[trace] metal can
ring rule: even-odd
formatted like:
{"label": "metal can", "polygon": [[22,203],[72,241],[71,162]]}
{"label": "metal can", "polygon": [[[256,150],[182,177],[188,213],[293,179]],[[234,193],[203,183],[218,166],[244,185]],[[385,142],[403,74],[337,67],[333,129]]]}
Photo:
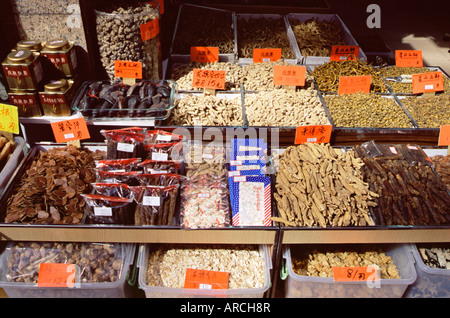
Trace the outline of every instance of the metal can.
{"label": "metal can", "polygon": [[40,52],[42,48],[42,44],[40,41],[32,40],[22,40],[17,43],[16,46],[15,50],[22,50],[26,49],[31,51],[34,52]]}
{"label": "metal can", "polygon": [[37,91],[18,91],[17,90],[8,92],[9,100],[11,104],[18,107],[18,113],[20,117],[39,117],[43,115],[41,108],[40,102]]}
{"label": "metal can", "polygon": [[49,59],[52,63],[56,67],[67,77],[71,77],[75,76],[76,72],[77,64],[77,60],[76,53],[74,47],[74,43],[70,42],[65,39],[55,39],[49,41],[45,43],[43,48],[40,53],[43,56]]}
{"label": "metal can", "polygon": [[3,70],[6,77],[7,83],[10,89],[29,90],[38,90],[41,83],[44,77],[42,65],[39,59],[39,54],[36,54],[29,50],[24,49],[24,50],[11,51],[2,64]]}
{"label": "metal can", "polygon": [[43,111],[45,116],[71,116],[71,111],[70,106],[74,93],[74,83],[72,80],[62,79],[58,79],[50,82],[44,86],[44,91],[39,93],[39,95]]}

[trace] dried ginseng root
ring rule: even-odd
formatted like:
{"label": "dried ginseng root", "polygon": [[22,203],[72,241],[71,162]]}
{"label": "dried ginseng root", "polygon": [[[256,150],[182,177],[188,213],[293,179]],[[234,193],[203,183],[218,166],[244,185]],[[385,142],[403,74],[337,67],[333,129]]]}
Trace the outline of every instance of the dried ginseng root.
{"label": "dried ginseng root", "polygon": [[280,157],[278,170],[276,176],[276,181],[274,197],[277,203],[279,213],[279,217],[273,217],[272,220],[288,226],[328,227],[343,226],[359,226],[374,225],[369,208],[376,205],[374,198],[379,195],[369,190],[369,185],[363,181],[360,169],[364,164],[361,160],[356,158],[353,151],[344,152],[340,149],[334,149],[328,144],[307,144],[288,147]]}

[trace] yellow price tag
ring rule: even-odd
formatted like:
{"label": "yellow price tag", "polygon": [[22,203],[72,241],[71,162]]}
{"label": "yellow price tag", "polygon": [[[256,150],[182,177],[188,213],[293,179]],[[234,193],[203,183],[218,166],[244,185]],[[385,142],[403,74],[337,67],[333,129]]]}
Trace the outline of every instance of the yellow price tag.
{"label": "yellow price tag", "polygon": [[4,131],[16,134],[19,134],[19,125],[18,108],[15,106],[4,104],[0,104],[0,131]]}

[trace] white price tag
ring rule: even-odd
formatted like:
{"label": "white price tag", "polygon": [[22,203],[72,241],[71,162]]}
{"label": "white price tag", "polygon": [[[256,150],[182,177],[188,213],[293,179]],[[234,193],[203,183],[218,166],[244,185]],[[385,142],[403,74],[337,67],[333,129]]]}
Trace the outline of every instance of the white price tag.
{"label": "white price tag", "polygon": [[117,149],[118,151],[129,152],[133,152],[134,150],[135,145],[134,144],[122,143],[119,142],[117,145]]}
{"label": "white price tag", "polygon": [[144,196],[142,202],[144,206],[160,206],[161,202],[161,198],[159,197],[148,196]]}
{"label": "white price tag", "polygon": [[159,141],[171,141],[172,137],[171,135],[158,135],[156,140]]}
{"label": "white price tag", "polygon": [[152,153],[152,160],[161,161],[167,161],[168,159],[168,154],[164,153]]}
{"label": "white price tag", "polygon": [[94,207],[94,215],[99,216],[112,216],[112,208],[108,207]]}

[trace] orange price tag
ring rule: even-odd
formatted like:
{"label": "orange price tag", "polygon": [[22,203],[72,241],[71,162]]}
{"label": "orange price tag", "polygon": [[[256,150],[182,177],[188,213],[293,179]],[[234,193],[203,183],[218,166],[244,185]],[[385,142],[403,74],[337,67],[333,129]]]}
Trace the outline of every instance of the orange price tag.
{"label": "orange price tag", "polygon": [[395,59],[396,67],[423,67],[423,63],[422,52],[421,50],[396,50],[395,53]]}
{"label": "orange price tag", "polygon": [[253,49],[253,62],[255,63],[277,61],[281,59],[282,52],[281,48],[257,48]]}
{"label": "orange price tag", "polygon": [[375,266],[356,266],[354,267],[332,267],[334,281],[345,282],[356,281],[375,281],[379,280],[378,272]]}
{"label": "orange price tag", "polygon": [[41,263],[39,270],[37,284],[38,287],[66,287],[73,288],[75,285],[75,280],[77,273],[77,265],[73,264],[55,263]]}
{"label": "orange price tag", "polygon": [[201,47],[195,46],[197,47],[191,47],[190,50],[190,60],[191,62],[196,61],[200,63],[209,63],[207,62],[213,63],[219,61],[219,48],[217,47]]}
{"label": "orange price tag", "polygon": [[208,89],[225,89],[225,85],[226,71],[213,70],[193,69],[193,81],[192,83],[193,87]]}
{"label": "orange price tag", "polygon": [[300,126],[296,128],[295,144],[310,143],[329,143],[330,141],[332,130],[332,125],[311,125],[309,126]]}
{"label": "orange price tag", "polygon": [[439,135],[438,146],[450,146],[450,125],[444,125],[440,127],[440,131]]}
{"label": "orange price tag", "polygon": [[143,42],[144,42],[151,39],[155,37],[159,34],[159,18],[157,18],[147,23],[140,25],[141,38]]}
{"label": "orange price tag", "polygon": [[331,51],[330,57],[330,61],[337,61],[354,60],[358,57],[359,51],[359,46],[341,45],[333,45]]}
{"label": "orange price tag", "polygon": [[429,92],[433,92],[440,91],[444,90],[444,86],[443,73],[438,71],[434,72],[430,72],[418,74],[412,74],[412,88],[413,94],[417,94]]}
{"label": "orange price tag", "polygon": [[339,95],[346,94],[350,94],[359,92],[368,93],[370,92],[371,80],[371,75],[363,75],[361,76],[341,76],[339,79],[339,84],[338,93]]}
{"label": "orange price tag", "polygon": [[55,137],[56,142],[60,143],[72,141],[77,140],[89,139],[90,135],[85,121],[84,117],[83,117],[62,121],[50,123]]}
{"label": "orange price tag", "polygon": [[142,79],[142,63],[140,62],[128,61],[120,61],[116,60],[114,61],[115,69],[115,77],[129,78]]}
{"label": "orange price tag", "polygon": [[195,269],[187,268],[186,273],[185,279],[184,288],[201,289],[228,289],[229,272],[224,272],[214,271]]}
{"label": "orange price tag", "polygon": [[273,84],[276,85],[304,86],[305,84],[306,66],[291,66],[275,65],[273,73]]}

